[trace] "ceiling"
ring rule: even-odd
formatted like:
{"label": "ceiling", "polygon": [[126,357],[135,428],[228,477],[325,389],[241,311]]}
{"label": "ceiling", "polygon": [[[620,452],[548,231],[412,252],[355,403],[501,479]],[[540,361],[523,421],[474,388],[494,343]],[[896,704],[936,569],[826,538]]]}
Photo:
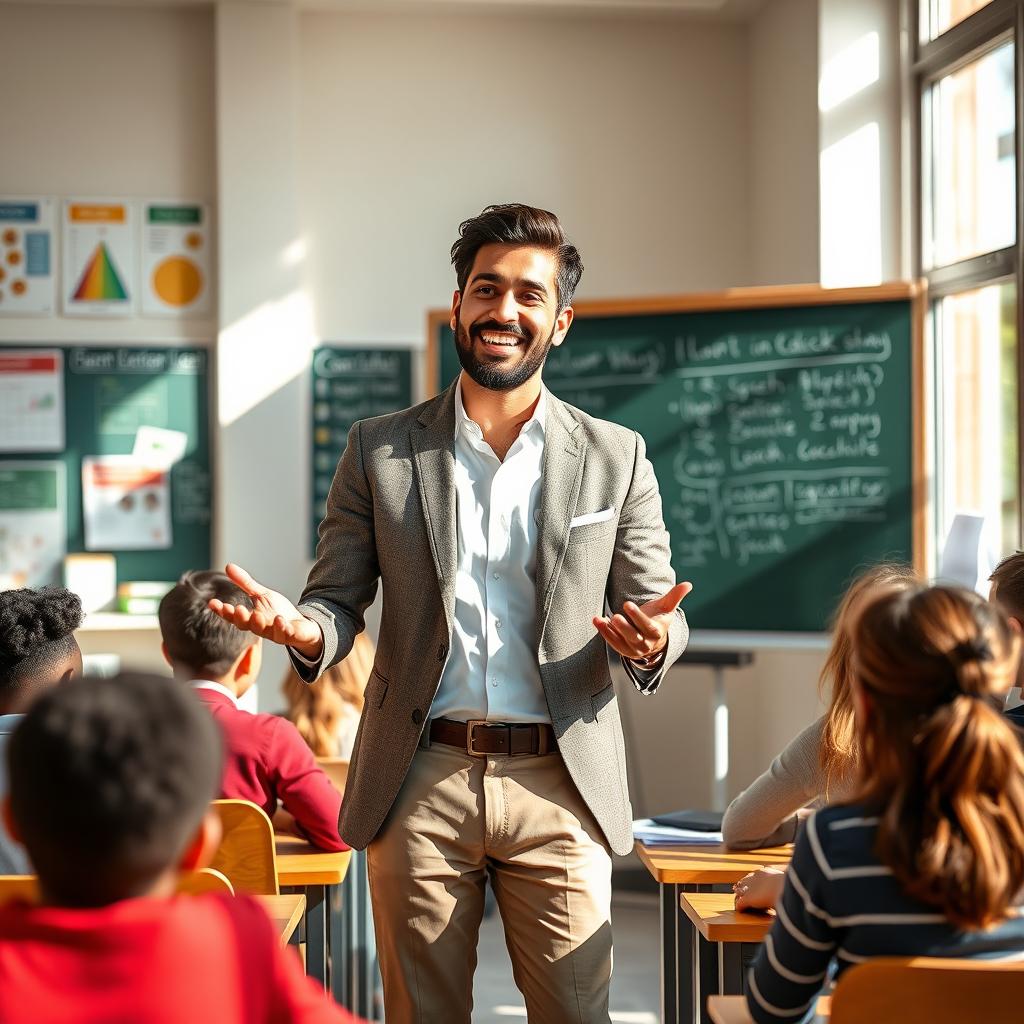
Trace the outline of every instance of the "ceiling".
{"label": "ceiling", "polygon": [[[629,15],[695,17],[707,20],[738,22],[745,20],[768,0],[231,0],[252,5],[289,4],[303,10],[348,11],[479,13],[536,13]],[[213,5],[214,0],[0,0],[0,2],[34,6],[53,5],[96,6],[163,7],[187,6],[198,7]]]}

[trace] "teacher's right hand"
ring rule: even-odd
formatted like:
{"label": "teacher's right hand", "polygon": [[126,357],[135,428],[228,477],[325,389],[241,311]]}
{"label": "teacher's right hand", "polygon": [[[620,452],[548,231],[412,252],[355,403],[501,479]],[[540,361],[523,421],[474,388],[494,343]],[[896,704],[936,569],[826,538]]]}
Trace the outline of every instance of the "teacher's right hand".
{"label": "teacher's right hand", "polygon": [[230,579],[251,597],[254,605],[252,610],[244,606],[227,604],[217,599],[210,599],[208,607],[222,618],[242,630],[251,632],[265,639],[291,647],[308,659],[314,661],[319,659],[323,651],[323,639],[319,625],[302,615],[286,597],[261,585],[239,566],[229,562],[225,570]]}

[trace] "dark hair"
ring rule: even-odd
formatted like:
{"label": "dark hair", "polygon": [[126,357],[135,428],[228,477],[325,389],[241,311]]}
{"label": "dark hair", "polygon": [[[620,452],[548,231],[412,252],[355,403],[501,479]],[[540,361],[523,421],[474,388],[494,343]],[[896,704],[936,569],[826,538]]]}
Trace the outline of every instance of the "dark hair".
{"label": "dark hair", "polygon": [[56,683],[63,670],[63,664],[79,650],[73,633],[81,624],[83,616],[81,602],[77,595],[63,588],[49,587],[38,590],[22,589],[0,592],[0,698],[12,696],[19,691]]}
{"label": "dark hair", "polygon": [[862,729],[861,792],[858,797],[878,812],[877,853],[907,894],[941,910],[954,925],[980,929],[1003,919],[1024,882],[1024,757],[1018,737],[1000,711],[1001,699],[1012,684],[1022,643],[1000,610],[971,591],[956,587],[922,587],[883,591],[863,605],[852,630],[855,679],[869,702],[870,712]]}
{"label": "dark hair", "polygon": [[463,221],[460,225],[458,239],[451,247],[451,260],[455,268],[460,292],[464,291],[479,248],[489,244],[503,244],[529,246],[550,251],[556,255],[557,265],[556,273],[558,308],[560,312],[570,305],[584,268],[579,252],[566,238],[557,216],[551,212],[521,204],[488,205],[478,216]]}
{"label": "dark hair", "polygon": [[226,603],[253,608],[252,599],[224,574],[211,570],[194,570],[185,573],[161,601],[158,614],[163,641],[172,662],[195,672],[219,676],[227,672],[243,651],[255,641],[255,637],[225,621],[207,607],[210,600],[216,598]]}
{"label": "dark hair", "polygon": [[109,679],[85,678],[74,685],[56,688],[38,700],[12,734],[7,749],[12,813],[47,898],[65,906],[98,906],[143,893],[159,875],[177,862],[219,790],[222,770],[221,740],[215,723],[191,690],[167,677],[128,672]]}
{"label": "dark hair", "polygon": [[995,585],[994,598],[1009,614],[1018,619],[1024,620],[1024,552],[1018,551],[999,562],[988,579]]}

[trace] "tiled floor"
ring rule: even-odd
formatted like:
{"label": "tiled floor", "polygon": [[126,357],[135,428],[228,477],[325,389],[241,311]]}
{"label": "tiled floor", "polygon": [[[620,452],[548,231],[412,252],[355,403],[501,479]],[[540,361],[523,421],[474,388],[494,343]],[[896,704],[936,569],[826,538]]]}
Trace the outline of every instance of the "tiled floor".
{"label": "tiled floor", "polygon": [[[616,896],[613,905],[613,941],[615,950],[611,992],[611,1024],[657,1024],[659,995],[659,918],[657,896],[629,893]],[[499,916],[495,913],[484,921],[481,931],[478,963],[474,987],[474,1024],[513,1024],[526,1021],[526,1013],[522,999],[514,983]]]}

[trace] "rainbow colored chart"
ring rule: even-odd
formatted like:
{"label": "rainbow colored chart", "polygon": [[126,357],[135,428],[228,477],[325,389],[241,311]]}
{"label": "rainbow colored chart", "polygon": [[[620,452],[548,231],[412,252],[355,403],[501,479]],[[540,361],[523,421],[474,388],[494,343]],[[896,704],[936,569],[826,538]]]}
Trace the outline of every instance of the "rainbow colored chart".
{"label": "rainbow colored chart", "polygon": [[100,242],[91,256],[73,295],[73,299],[77,301],[93,302],[128,299],[127,292],[117,272],[105,243]]}

